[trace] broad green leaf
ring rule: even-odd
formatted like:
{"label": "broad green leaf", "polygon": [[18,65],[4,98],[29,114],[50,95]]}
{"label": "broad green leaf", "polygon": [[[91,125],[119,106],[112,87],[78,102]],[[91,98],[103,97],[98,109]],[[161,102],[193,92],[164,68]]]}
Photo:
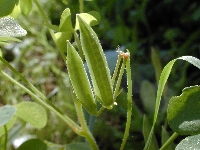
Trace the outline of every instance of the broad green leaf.
{"label": "broad green leaf", "polygon": [[89,70],[91,77],[93,85],[94,91],[98,101],[102,104],[104,108],[111,109],[113,106],[114,100],[113,95],[113,91],[111,81],[110,73],[103,50],[99,42],[99,40],[96,34],[90,26],[78,15],[77,16],[80,27],[80,35],[81,43],[85,57]]}
{"label": "broad green leaf", "polygon": [[66,150],[92,150],[90,146],[88,145],[90,144],[84,143],[70,143],[72,144],[67,144],[66,146]]}
{"label": "broad green leaf", "polygon": [[[162,142],[161,140],[162,144],[163,145],[170,137],[168,133],[164,127],[162,125],[162,134],[161,132],[162,136]],[[175,148],[173,141],[165,150],[174,150]]]}
{"label": "broad green leaf", "polygon": [[199,150],[200,146],[200,135],[198,134],[199,135],[189,136],[184,139],[176,146],[175,150]]}
{"label": "broad green leaf", "polygon": [[14,37],[18,37],[25,36],[27,34],[26,30],[23,29],[14,19],[15,18],[9,17],[2,17],[4,18],[0,18],[0,38],[1,36]]}
{"label": "broad green leaf", "polygon": [[47,121],[47,114],[45,109],[40,105],[36,103],[32,102],[22,102],[20,103],[16,105],[15,105],[17,109],[16,116],[20,118],[26,122],[30,123],[33,126],[37,128],[42,128],[46,125]]}
{"label": "broad green leaf", "polygon": [[6,106],[0,107],[0,126],[3,126],[7,123],[12,119],[16,112],[16,108],[12,106],[8,105],[4,105]]}
{"label": "broad green leaf", "polygon": [[[99,13],[95,11],[91,11],[87,13],[82,13],[78,15],[89,25],[92,26],[99,24],[99,23],[101,19],[101,17]],[[76,21],[75,30],[79,30],[80,26],[79,28],[79,23],[77,18],[76,16]]]}
{"label": "broad green leaf", "polygon": [[39,139],[31,139],[21,144],[17,150],[47,150],[47,146],[44,142]]}
{"label": "broad green leaf", "polygon": [[[150,125],[148,120],[146,116],[144,114],[143,121],[143,130],[142,128],[143,136],[146,144],[148,138],[149,132],[150,134],[151,126],[152,125]],[[153,137],[151,141],[150,148],[150,150],[158,150],[159,148],[155,137],[153,134]]]}
{"label": "broad green leaf", "polygon": [[166,65],[162,71],[160,78],[157,92],[156,103],[154,116],[153,123],[150,135],[149,136],[146,144],[144,150],[150,149],[148,148],[152,137],[155,125],[157,118],[159,108],[162,94],[164,89],[164,87],[166,83],[172,68],[176,60],[180,60],[178,59],[184,60],[192,64],[198,68],[200,69],[200,60],[194,57],[190,56],[184,56],[180,57],[171,61]]}
{"label": "broad green leaf", "polygon": [[65,54],[67,50],[67,46],[66,41],[71,39],[72,34],[67,32],[59,32],[55,33],[55,40],[56,44],[60,50],[64,52]]}
{"label": "broad green leaf", "polygon": [[73,89],[77,97],[80,101],[86,110],[90,113],[95,115],[97,112],[97,106],[95,102],[91,87],[85,70],[84,67],[82,60],[75,49],[70,43],[68,40],[67,45],[67,66],[69,74],[70,79],[72,83]]}
{"label": "broad green leaf", "polygon": [[168,122],[173,131],[176,132],[181,135],[190,135],[199,134],[200,132],[200,98],[199,100],[200,92],[200,87],[198,86],[191,86],[193,87],[188,87],[183,89],[183,93],[180,96],[172,97],[169,103],[168,108],[167,114]]}
{"label": "broad green leaf", "polygon": [[63,12],[61,16],[59,28],[59,31],[64,32],[73,32],[73,29],[71,19],[71,13],[69,8],[66,8]]}
{"label": "broad green leaf", "polygon": [[155,91],[156,91],[153,85],[153,83],[152,85],[149,81],[145,80],[143,82],[142,80],[140,91],[140,96],[142,100],[144,108],[146,109],[144,110],[148,112],[147,113],[153,114],[153,113],[155,109],[155,100],[156,96],[155,95]]}
{"label": "broad green leaf", "polygon": [[10,14],[10,12],[11,14],[14,8],[16,4],[17,5],[19,0],[3,0],[5,1],[0,1],[1,2],[0,9],[0,17],[6,16]]}
{"label": "broad green leaf", "polygon": [[28,15],[30,12],[32,8],[32,0],[21,0],[19,1],[20,5],[20,8],[23,15]]}
{"label": "broad green leaf", "polygon": [[[6,124],[6,126],[8,131],[14,126],[16,119],[16,117],[15,116],[11,118]],[[5,134],[5,130],[3,126],[1,126],[0,129],[0,137]]]}

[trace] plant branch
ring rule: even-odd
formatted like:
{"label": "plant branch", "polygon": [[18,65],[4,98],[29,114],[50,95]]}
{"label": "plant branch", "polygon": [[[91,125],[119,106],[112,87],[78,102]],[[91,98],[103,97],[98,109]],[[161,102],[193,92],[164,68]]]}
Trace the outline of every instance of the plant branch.
{"label": "plant branch", "polygon": [[160,149],[161,150],[163,150],[167,148],[179,135],[178,133],[174,132],[172,136],[164,143]]}
{"label": "plant branch", "polygon": [[[59,109],[54,106],[50,105],[49,103],[45,103],[45,101],[44,101],[31,91],[27,88],[14,79],[12,78],[6,73],[2,71],[0,71],[1,74],[12,82],[18,86],[34,98],[36,101],[49,110],[55,113],[57,117],[58,117],[62,120],[68,125],[78,134],[80,130],[80,127],[72,120],[67,116],[60,111],[58,111]],[[20,74],[22,77],[22,75],[15,70],[13,67],[12,70],[13,72],[13,68],[14,69],[14,73],[16,73],[17,72],[16,76],[17,75]],[[23,77],[29,84],[28,83],[28,87],[30,83]],[[39,90],[35,91],[38,95],[38,91]],[[0,57],[1,61],[2,59],[2,57]],[[45,99],[46,100],[47,100],[45,96],[44,95]],[[19,76],[17,76],[19,77],[21,76]]]}
{"label": "plant branch", "polygon": [[89,129],[85,120],[84,114],[82,109],[82,105],[78,99],[77,98],[74,92],[73,94],[72,92],[73,96],[74,102],[76,109],[77,115],[82,128],[82,130],[79,135],[80,135],[86,138],[90,145],[93,150],[99,150],[98,146],[94,138]]}

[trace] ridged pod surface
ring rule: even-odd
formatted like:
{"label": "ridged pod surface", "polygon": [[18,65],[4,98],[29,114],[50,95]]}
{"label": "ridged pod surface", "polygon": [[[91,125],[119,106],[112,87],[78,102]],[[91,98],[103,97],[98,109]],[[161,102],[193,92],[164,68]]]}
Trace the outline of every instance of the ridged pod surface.
{"label": "ridged pod surface", "polygon": [[80,101],[84,108],[90,113],[96,115],[97,113],[97,106],[95,102],[94,96],[92,92],[91,88],[86,72],[82,61],[79,55],[75,49],[68,40],[67,42],[67,64],[69,76],[73,87],[73,89],[77,97]]}
{"label": "ridged pod surface", "polygon": [[110,73],[103,50],[99,42],[99,40],[96,34],[90,26],[78,15],[77,14],[77,18],[79,22],[80,30],[80,36],[81,44],[83,49],[83,53],[84,53],[92,80],[95,95],[97,99],[102,105],[104,107],[108,109],[112,109],[114,101],[113,96],[113,91],[111,81]]}

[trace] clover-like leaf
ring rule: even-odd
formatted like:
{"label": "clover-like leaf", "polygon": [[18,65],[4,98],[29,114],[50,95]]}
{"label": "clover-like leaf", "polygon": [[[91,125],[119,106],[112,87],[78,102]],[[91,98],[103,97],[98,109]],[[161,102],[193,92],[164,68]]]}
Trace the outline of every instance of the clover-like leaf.
{"label": "clover-like leaf", "polygon": [[9,120],[11,120],[13,116],[14,116],[16,112],[16,108],[12,106],[8,105],[4,105],[6,106],[0,107],[0,126],[2,126],[9,122]]}
{"label": "clover-like leaf", "polygon": [[1,2],[0,5],[0,17],[6,16],[10,14],[10,12],[11,14],[16,4],[17,5],[18,4],[18,0],[2,0],[4,1],[0,1]]}
{"label": "clover-like leaf", "polygon": [[180,96],[172,97],[169,103],[168,108],[167,116],[170,127],[176,132],[182,135],[190,135],[199,134],[200,132],[200,87],[198,86],[191,86],[193,87],[188,87],[183,89],[183,93]]}
{"label": "clover-like leaf", "polygon": [[198,134],[199,135],[189,136],[184,139],[176,146],[175,150],[198,150],[200,147],[200,135]]}
{"label": "clover-like leaf", "polygon": [[16,150],[47,150],[47,146],[44,142],[39,139],[31,139],[29,140],[28,140],[20,145],[20,147]]}
{"label": "clover-like leaf", "polygon": [[[92,26],[96,25],[100,22],[101,18],[100,14],[98,12],[94,11],[91,11],[87,13],[82,13],[78,15],[89,25]],[[76,16],[76,21],[75,30],[79,30],[80,26],[79,28],[79,23],[77,18]]]}
{"label": "clover-like leaf", "polygon": [[1,36],[14,37],[18,37],[25,36],[27,34],[26,30],[23,29],[14,19],[15,18],[9,17],[2,17],[4,18],[0,18],[0,38]]}
{"label": "clover-like leaf", "polygon": [[47,114],[45,109],[40,105],[36,103],[32,102],[22,102],[16,105],[17,110],[16,115],[16,116],[20,118],[26,122],[30,123],[33,126],[37,128],[42,128],[46,125],[47,121]]}
{"label": "clover-like leaf", "polygon": [[67,32],[65,31],[70,32],[71,31],[72,33],[73,29],[71,19],[71,13],[69,8],[66,8],[63,12],[61,16],[60,22],[59,29],[61,32]]}

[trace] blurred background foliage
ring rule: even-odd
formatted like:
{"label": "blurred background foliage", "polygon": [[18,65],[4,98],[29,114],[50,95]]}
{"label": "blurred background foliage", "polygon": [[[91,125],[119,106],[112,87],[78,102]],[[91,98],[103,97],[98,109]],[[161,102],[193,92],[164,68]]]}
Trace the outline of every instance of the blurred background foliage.
{"label": "blurred background foliage", "polygon": [[[99,12],[102,18],[100,24],[94,27],[100,40],[104,50],[111,50],[115,51],[118,45],[130,50],[131,56],[131,62],[133,78],[133,100],[135,103],[133,106],[133,116],[130,135],[125,149],[142,149],[144,145],[144,140],[142,134],[142,122],[143,114],[146,114],[150,122],[153,115],[157,85],[156,74],[159,73],[159,64],[162,68],[171,60],[180,56],[189,55],[199,58],[200,54],[199,48],[200,36],[200,2],[197,0],[165,0],[161,1],[155,0],[100,0],[102,1],[94,0],[92,1],[85,1],[85,7],[84,11],[87,12],[94,10]],[[13,43],[2,48],[5,58],[17,68],[31,82],[45,94],[63,111],[76,120],[76,115],[70,93],[70,87],[66,67],[48,32],[47,27],[43,25],[43,20],[36,7],[34,7],[29,16],[24,16],[20,15],[18,19],[19,23],[28,31],[28,35],[23,39],[22,43]],[[112,110],[106,111],[99,117],[93,121],[93,132],[98,144],[102,150],[119,148],[125,127],[126,115],[126,76],[122,84],[123,91],[118,98],[118,105]],[[185,86],[200,84],[199,71],[194,67],[184,62],[178,62],[174,67],[170,76],[163,98],[161,107],[161,111],[155,132],[158,140],[158,144],[160,144],[161,126],[163,124],[170,134],[171,132],[166,123],[166,110],[168,101],[172,95],[179,95]],[[35,135],[40,138],[59,144],[63,144],[83,139],[78,137],[50,112],[48,124],[44,129],[36,130],[27,125],[26,128],[21,128],[16,136],[27,134]],[[70,0],[67,6],[60,1],[40,0],[40,3],[53,24],[58,25],[60,20],[60,16],[62,12],[66,7],[70,8],[73,20],[79,8],[78,0]],[[15,104],[21,101],[32,101],[31,97],[22,91],[16,86],[1,77],[0,104]],[[157,60],[157,66],[152,64],[153,60]]]}

